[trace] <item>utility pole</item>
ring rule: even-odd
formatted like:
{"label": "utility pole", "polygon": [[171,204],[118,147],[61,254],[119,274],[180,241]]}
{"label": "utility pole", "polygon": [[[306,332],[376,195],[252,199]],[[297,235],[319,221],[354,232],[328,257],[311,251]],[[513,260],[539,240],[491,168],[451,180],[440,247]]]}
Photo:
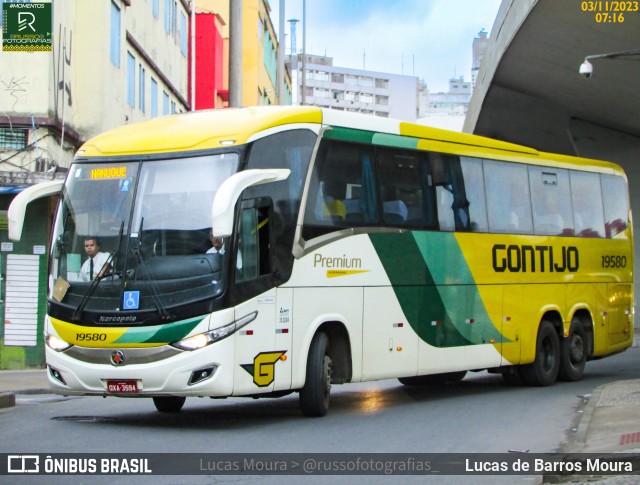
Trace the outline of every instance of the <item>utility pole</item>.
{"label": "utility pole", "polygon": [[242,4],[242,0],[230,0],[229,51],[229,107],[242,107]]}
{"label": "utility pole", "polygon": [[280,0],[279,7],[279,39],[277,55],[277,88],[279,105],[285,105],[285,93],[284,70],[284,60],[285,38],[285,0]]}
{"label": "utility pole", "polygon": [[306,101],[306,25],[307,21],[306,12],[306,0],[303,0],[303,13],[302,17],[303,25],[303,38],[302,61],[302,74],[301,72],[302,80],[302,91],[300,99],[301,99],[301,105],[305,105]]}

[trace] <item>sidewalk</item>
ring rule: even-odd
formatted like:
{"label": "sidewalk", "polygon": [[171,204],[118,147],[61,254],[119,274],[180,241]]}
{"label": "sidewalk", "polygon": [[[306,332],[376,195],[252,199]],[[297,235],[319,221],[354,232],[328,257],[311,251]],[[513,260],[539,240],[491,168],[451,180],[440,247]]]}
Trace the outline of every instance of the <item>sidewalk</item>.
{"label": "sidewalk", "polygon": [[0,370],[0,409],[15,406],[15,394],[38,394],[51,393],[49,388],[46,370]]}

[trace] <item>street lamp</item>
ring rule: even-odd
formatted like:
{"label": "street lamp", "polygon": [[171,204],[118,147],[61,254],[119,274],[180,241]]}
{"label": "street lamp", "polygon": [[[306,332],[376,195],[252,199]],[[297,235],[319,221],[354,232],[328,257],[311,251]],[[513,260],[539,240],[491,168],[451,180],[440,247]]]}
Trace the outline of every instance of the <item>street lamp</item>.
{"label": "street lamp", "polygon": [[589,61],[596,59],[613,58],[633,56],[640,56],[640,49],[618,52],[602,54],[592,55],[586,56],[584,60],[579,69],[579,73],[583,78],[588,79],[592,76],[593,72],[593,64]]}

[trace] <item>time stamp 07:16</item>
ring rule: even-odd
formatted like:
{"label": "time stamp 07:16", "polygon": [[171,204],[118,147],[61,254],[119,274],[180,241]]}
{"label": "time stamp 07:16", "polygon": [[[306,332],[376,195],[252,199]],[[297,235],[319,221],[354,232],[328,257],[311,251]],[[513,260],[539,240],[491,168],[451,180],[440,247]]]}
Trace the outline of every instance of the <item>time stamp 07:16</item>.
{"label": "time stamp 07:16", "polygon": [[627,1],[605,0],[597,1],[581,1],[581,11],[593,14],[596,23],[625,23],[626,15],[639,12],[640,5],[640,1]]}

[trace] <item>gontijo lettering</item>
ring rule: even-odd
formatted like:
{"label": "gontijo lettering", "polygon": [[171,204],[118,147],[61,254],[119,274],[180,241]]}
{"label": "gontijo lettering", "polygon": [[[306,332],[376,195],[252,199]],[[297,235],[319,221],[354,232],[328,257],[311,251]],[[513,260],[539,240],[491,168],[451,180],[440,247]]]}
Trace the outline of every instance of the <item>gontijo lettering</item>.
{"label": "gontijo lettering", "polygon": [[554,255],[554,247],[546,245],[513,245],[495,244],[492,249],[492,262],[494,271],[499,272],[577,272],[579,268],[579,253],[577,247],[573,246],[562,246],[559,251],[556,250]]}
{"label": "gontijo lettering", "polygon": [[126,177],[127,173],[127,166],[122,166],[120,167],[98,168],[91,170],[91,179],[96,179],[119,178]]}

